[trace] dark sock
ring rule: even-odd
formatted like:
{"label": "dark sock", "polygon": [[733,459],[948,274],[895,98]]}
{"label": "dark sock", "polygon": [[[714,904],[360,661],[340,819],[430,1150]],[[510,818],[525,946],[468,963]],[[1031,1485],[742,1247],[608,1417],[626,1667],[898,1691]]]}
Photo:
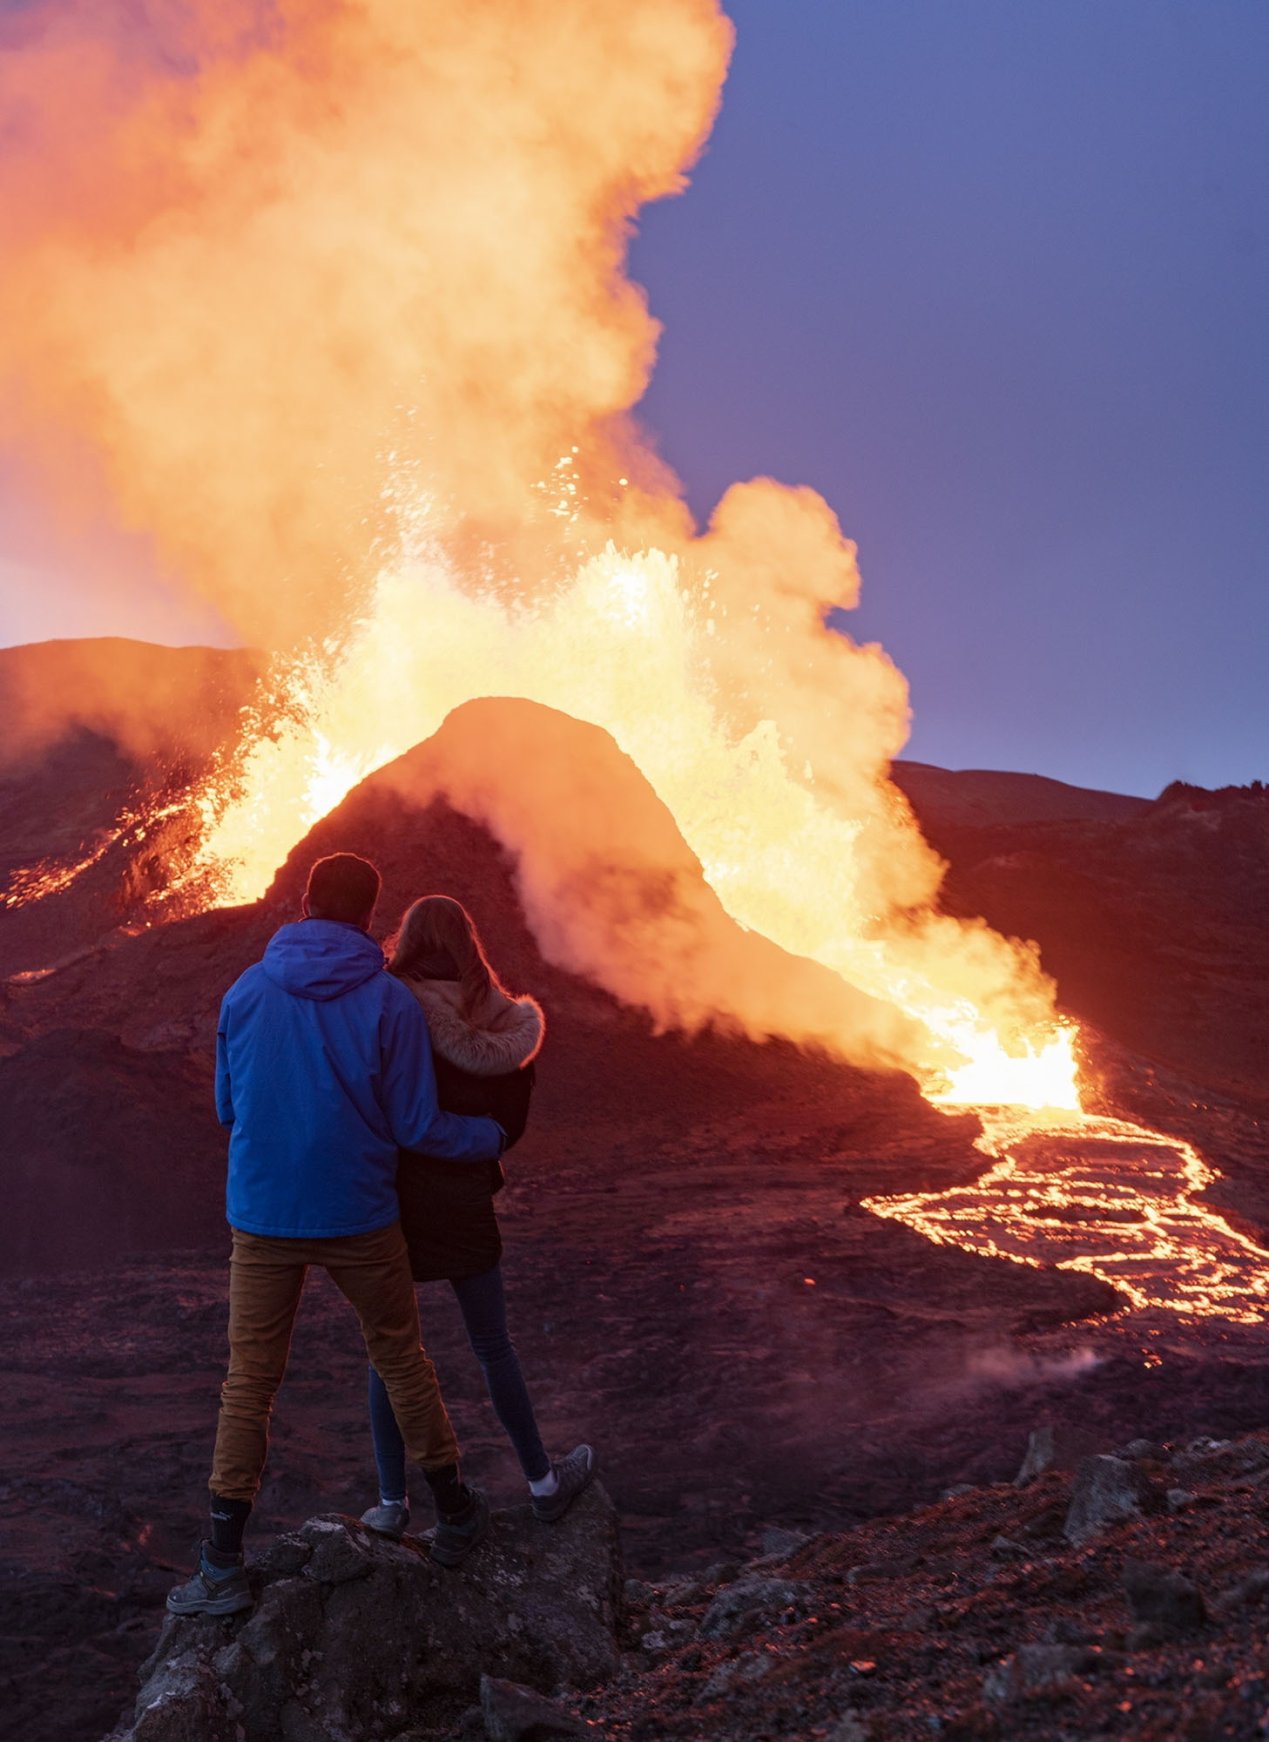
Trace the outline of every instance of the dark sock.
{"label": "dark sock", "polygon": [[217,1578],[242,1568],[244,1556],[240,1553],[236,1555],[223,1553],[215,1548],[210,1541],[203,1541],[201,1553],[201,1561],[204,1571]]}
{"label": "dark sock", "polygon": [[252,1508],[250,1502],[225,1498],[213,1493],[211,1500],[211,1546],[220,1556],[239,1557],[242,1552],[244,1530]]}
{"label": "dark sock", "polygon": [[439,1515],[447,1522],[462,1522],[472,1505],[473,1497],[471,1491],[461,1480],[458,1462],[433,1470],[424,1470],[425,1478],[431,1491]]}

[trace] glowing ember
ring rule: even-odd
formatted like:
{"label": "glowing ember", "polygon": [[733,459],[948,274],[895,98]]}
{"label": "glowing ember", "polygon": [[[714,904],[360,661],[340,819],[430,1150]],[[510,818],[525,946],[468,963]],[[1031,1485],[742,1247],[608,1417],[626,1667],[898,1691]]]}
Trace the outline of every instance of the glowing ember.
{"label": "glowing ember", "polygon": [[977,1146],[996,1162],[976,1183],[942,1192],[865,1200],[865,1207],[880,1216],[900,1220],[933,1241],[1033,1265],[1049,1264],[1092,1273],[1120,1290],[1135,1309],[1159,1309],[1186,1319],[1215,1318],[1252,1325],[1269,1318],[1269,1254],[1196,1199],[1217,1177],[1189,1143],[1122,1120],[1082,1114],[1073,1119],[1056,1114],[1019,1117],[998,1109],[983,1111],[984,1133]]}
{"label": "glowing ember", "polygon": [[117,828],[110,830],[84,857],[69,863],[50,858],[16,869],[10,876],[8,886],[0,897],[0,907],[14,909],[59,893],[68,888],[86,871],[99,861],[123,831]]}

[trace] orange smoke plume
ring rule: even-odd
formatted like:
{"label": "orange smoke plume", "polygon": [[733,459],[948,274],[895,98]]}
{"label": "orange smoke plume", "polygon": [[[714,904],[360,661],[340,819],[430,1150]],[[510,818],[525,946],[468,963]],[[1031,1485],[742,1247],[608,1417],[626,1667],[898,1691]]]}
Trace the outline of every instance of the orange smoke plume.
{"label": "orange smoke plume", "polygon": [[[827,630],[825,612],[858,599],[856,553],[820,496],[761,479],[731,488],[698,538],[675,480],[629,416],[649,377],[658,329],[623,267],[630,226],[642,203],[680,190],[718,106],[732,32],[714,0],[472,0],[460,8],[434,0],[167,0],[138,19],[124,0],[74,0],[24,10],[1,65],[0,217],[10,245],[0,300],[0,366],[28,444],[38,430],[51,477],[67,429],[99,452],[103,482],[125,521],[147,529],[166,562],[277,664],[239,746],[191,800],[202,816],[203,850],[186,889],[221,901],[254,898],[304,831],[366,774],[435,732],[450,711],[477,696],[519,696],[604,728],[650,783],[727,915],[854,987],[827,1042],[859,1058],[902,1058],[919,1072],[1036,1053],[1052,1023],[1052,993],[1028,950],[934,912],[942,870],[886,773],[908,732],[907,686],[883,652]],[[787,966],[728,972],[728,930],[701,908],[694,933],[699,994],[690,1013],[662,975],[638,983],[638,949],[620,951],[618,903],[575,902],[576,829],[562,852],[505,794],[487,793],[484,814],[524,856],[529,908],[563,960],[596,961],[610,935],[623,989],[672,1021],[718,1014],[753,1031],[806,1035],[827,1025],[818,976],[813,1023],[763,977]],[[625,855],[661,864],[664,843],[642,852],[625,832]]]}
{"label": "orange smoke plume", "polygon": [[5,146],[0,181],[6,267],[0,292],[0,371],[16,388],[22,442],[42,426],[53,467],[68,425],[93,441],[121,515],[153,534],[161,554],[249,640],[282,647],[337,627],[371,569],[376,536],[388,529],[380,494],[388,451],[419,466],[453,536],[513,558],[521,527],[547,507],[532,487],[580,437],[610,496],[627,463],[609,464],[617,436],[598,433],[642,393],[658,330],[621,268],[630,221],[642,202],[674,192],[712,124],[731,36],[712,0],[647,0],[619,9],[573,0],[475,0],[461,7],[394,0],[174,0],[138,11],[123,0],[58,0],[9,21],[0,77]]}

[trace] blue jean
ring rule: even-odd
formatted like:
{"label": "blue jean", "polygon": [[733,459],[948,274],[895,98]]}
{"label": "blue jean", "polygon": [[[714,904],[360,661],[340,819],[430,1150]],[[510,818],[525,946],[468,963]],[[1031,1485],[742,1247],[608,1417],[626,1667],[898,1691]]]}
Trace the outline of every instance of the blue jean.
{"label": "blue jean", "polygon": [[[507,1328],[504,1288],[500,1264],[479,1275],[451,1281],[473,1352],[481,1366],[492,1405],[511,1442],[527,1481],[539,1480],[547,1475],[552,1466],[543,1446],[517,1354]],[[372,1366],[369,1376],[369,1407],[375,1459],[382,1498],[405,1498],[405,1445],[383,1382]]]}

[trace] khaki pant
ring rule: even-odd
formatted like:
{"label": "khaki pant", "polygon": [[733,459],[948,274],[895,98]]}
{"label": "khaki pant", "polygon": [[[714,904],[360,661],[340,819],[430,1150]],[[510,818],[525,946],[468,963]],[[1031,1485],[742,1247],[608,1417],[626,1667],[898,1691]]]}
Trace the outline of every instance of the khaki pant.
{"label": "khaki pant", "polygon": [[367,1234],[315,1240],[262,1237],[234,1229],[230,1270],[229,1369],[222,1389],[210,1489],[225,1498],[253,1502],[258,1491],[267,1453],[268,1429],[275,1394],[284,1376],[295,1317],[309,1264],[323,1268],[357,1312],[370,1361],[383,1379],[410,1458],[425,1468],[437,1469],[457,1461],[458,1449],[433,1367],[421,1345],[416,1299],[406,1247],[399,1223]]}

